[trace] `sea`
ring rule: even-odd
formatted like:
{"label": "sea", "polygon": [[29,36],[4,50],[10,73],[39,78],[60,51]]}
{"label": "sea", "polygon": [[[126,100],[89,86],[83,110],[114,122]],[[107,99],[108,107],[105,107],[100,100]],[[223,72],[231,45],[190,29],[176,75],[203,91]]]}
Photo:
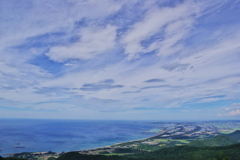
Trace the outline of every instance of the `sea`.
{"label": "sea", "polygon": [[112,145],[118,143],[141,139],[153,136],[153,135],[157,133],[145,133],[159,125],[150,121],[120,121],[116,120],[112,121],[108,120],[63,120],[29,119],[0,119],[0,154],[3,158],[7,156],[5,154],[13,153],[30,152],[42,152],[47,151],[60,152],[64,152],[81,150],[95,148]]}

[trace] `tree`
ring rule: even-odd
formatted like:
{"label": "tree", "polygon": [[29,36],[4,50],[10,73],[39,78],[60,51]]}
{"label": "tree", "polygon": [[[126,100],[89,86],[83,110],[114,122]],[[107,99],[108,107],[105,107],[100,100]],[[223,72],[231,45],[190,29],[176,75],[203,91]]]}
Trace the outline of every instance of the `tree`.
{"label": "tree", "polygon": [[218,152],[220,153],[214,156],[216,157],[212,160],[229,160],[229,158],[222,153],[224,152]]}

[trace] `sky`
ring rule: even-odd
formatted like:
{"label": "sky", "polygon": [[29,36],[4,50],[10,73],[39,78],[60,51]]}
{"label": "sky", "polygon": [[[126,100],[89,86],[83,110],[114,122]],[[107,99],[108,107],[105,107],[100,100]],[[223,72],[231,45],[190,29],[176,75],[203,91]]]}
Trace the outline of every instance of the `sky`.
{"label": "sky", "polygon": [[107,0],[0,0],[0,118],[84,119],[157,120],[222,120],[227,119],[240,120],[240,0],[234,0]]}

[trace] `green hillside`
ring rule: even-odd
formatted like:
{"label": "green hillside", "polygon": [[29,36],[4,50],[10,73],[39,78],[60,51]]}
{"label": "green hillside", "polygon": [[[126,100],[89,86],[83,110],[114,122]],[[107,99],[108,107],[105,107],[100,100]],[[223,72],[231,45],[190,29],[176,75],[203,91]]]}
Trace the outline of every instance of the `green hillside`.
{"label": "green hillside", "polygon": [[220,160],[225,158],[229,160],[239,160],[240,158],[240,144],[235,144],[235,145],[220,147],[202,147],[186,146],[182,146],[166,148],[160,150],[137,156],[136,158],[138,159],[142,159],[147,160],[147,159],[152,160]]}
{"label": "green hillside", "polygon": [[215,146],[225,146],[234,144],[238,143],[238,141],[229,137],[222,135],[217,135],[219,136],[215,136],[215,137],[210,139],[200,140],[193,141],[188,144],[191,146],[195,146],[199,147],[210,146],[214,147]]}
{"label": "green hillside", "polygon": [[28,160],[23,158],[18,158],[10,157],[4,158],[0,156],[0,160]]}
{"label": "green hillside", "polygon": [[112,156],[96,155],[88,155],[80,154],[77,152],[69,152],[65,154],[64,154],[58,158],[56,159],[59,160],[134,160],[136,159],[126,157],[118,156]]}
{"label": "green hillside", "polygon": [[232,133],[224,135],[226,136],[233,139],[240,141],[240,130],[238,130]]}
{"label": "green hillside", "polygon": [[240,139],[240,130],[238,130],[234,132],[233,133],[221,135],[215,136],[215,137],[210,139],[198,140],[190,142],[189,145],[192,146],[202,147],[207,146],[225,146],[234,144],[239,143]]}
{"label": "green hillside", "polygon": [[77,152],[70,152],[63,155],[56,159],[59,160],[111,160],[239,160],[240,158],[240,143],[234,145],[219,147],[203,147],[187,146],[183,146],[164,148],[156,151],[143,154],[137,154],[129,156],[114,156],[94,155],[86,155],[80,154]]}
{"label": "green hillside", "polygon": [[170,147],[160,149],[155,151],[142,153],[138,151],[139,152],[133,152],[136,150],[132,150],[131,154],[121,156],[119,155],[84,155],[77,152],[73,152],[67,153],[59,157],[57,160],[93,160],[91,159],[98,160],[240,160],[240,144],[238,142],[240,135],[240,131],[236,131],[226,135],[219,135],[214,137],[214,138],[202,140],[198,140],[190,142],[189,145]]}

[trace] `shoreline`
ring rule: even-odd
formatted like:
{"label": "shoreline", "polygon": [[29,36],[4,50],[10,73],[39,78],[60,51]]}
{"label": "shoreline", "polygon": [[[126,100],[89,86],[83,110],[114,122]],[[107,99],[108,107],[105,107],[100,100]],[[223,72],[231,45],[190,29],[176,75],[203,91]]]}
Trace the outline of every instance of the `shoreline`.
{"label": "shoreline", "polygon": [[[118,149],[127,150],[126,148],[131,148],[135,150],[135,151],[140,150],[138,151],[147,150],[145,151],[151,150],[158,149],[174,145],[176,146],[180,145],[184,145],[189,143],[193,140],[198,140],[211,138],[217,135],[222,135],[221,130],[225,128],[219,128],[211,124],[199,124],[186,123],[182,124],[176,124],[174,125],[161,127],[161,129],[151,133],[150,135],[146,135],[142,138],[137,138],[132,140],[119,142],[120,143],[114,143],[109,145],[109,142],[111,142],[111,138],[109,141],[102,141],[105,143],[92,143],[92,146],[102,145],[98,147],[91,147],[91,146],[87,149],[75,149],[66,151],[67,145],[63,145],[63,149],[56,152],[51,151],[33,152],[24,152],[6,153],[3,155],[21,157],[25,156],[42,157],[53,156],[58,157],[65,153],[74,152],[78,152],[82,154],[106,154],[119,153],[117,151]],[[227,128],[229,125],[225,124]],[[231,131],[236,129],[234,127]],[[68,148],[71,148],[70,144]],[[235,124],[240,126],[240,124]]]}
{"label": "shoreline", "polygon": [[42,155],[46,154],[50,152],[57,154],[55,155],[60,155],[64,153],[73,152],[83,152],[94,151],[102,149],[113,148],[113,146],[117,145],[121,145],[126,143],[130,143],[134,142],[147,140],[147,139],[155,137],[158,135],[160,135],[158,134],[160,133],[156,134],[153,136],[152,136],[145,138],[138,139],[134,140],[126,141],[127,142],[113,143],[115,144],[100,147],[85,149],[78,150],[66,151],[57,152],[49,151],[32,152],[29,152],[25,151],[27,152],[11,153],[4,153],[3,155],[11,156],[18,155],[26,153],[29,153],[35,155]]}
{"label": "shoreline", "polygon": [[167,128],[163,128],[162,131],[151,136],[146,138],[144,138],[133,140],[117,143],[113,143],[115,144],[100,147],[85,149],[78,150],[66,151],[62,151],[58,152],[50,151],[32,152],[29,152],[25,151],[27,152],[11,153],[6,153],[2,155],[12,156],[16,155],[20,155],[24,153],[29,153],[35,155],[41,155],[48,154],[50,152],[54,153],[56,155],[60,155],[64,153],[73,152],[83,152],[81,153],[87,152],[100,150],[103,149],[116,148],[118,148],[113,146],[122,145],[126,143],[129,143],[142,141],[156,137],[161,134],[162,134],[166,131],[165,129]]}

